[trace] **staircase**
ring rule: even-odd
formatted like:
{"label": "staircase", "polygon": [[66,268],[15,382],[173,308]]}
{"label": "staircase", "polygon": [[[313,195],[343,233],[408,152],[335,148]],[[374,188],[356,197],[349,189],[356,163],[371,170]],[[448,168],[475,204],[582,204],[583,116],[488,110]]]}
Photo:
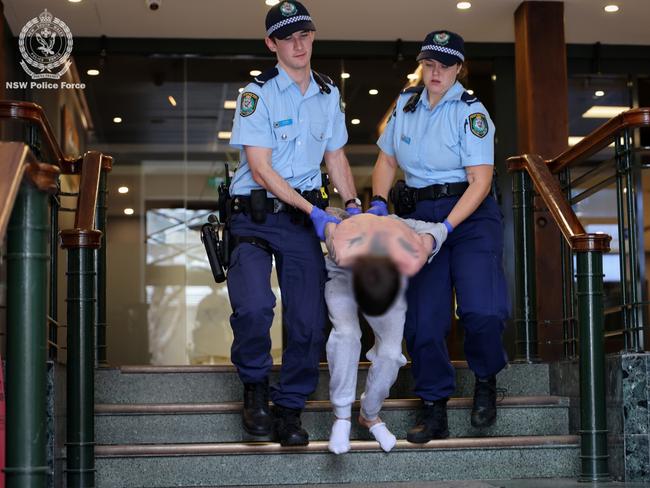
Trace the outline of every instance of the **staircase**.
{"label": "staircase", "polygon": [[[458,479],[499,479],[579,476],[578,436],[569,435],[569,399],[550,395],[548,364],[513,364],[498,376],[498,387],[508,389],[501,401],[496,425],[484,431],[473,429],[469,422],[474,377],[464,362],[455,363],[457,374],[457,396],[448,402],[451,438],[422,445],[411,444],[403,440],[414,421],[418,402],[412,398],[410,370],[403,368],[381,415],[399,440],[395,449],[386,455],[362,428],[352,427],[352,452],[337,457],[327,451],[327,441],[333,417],[327,394],[329,376],[326,365],[322,365],[319,386],[303,413],[303,424],[310,434],[310,446],[297,448],[282,448],[277,444],[248,437],[241,428],[242,387],[233,368],[220,366],[194,367],[129,367],[97,369],[95,414],[97,487],[131,487],[210,486],[337,483]],[[369,365],[361,364],[359,370],[359,389],[364,383]]]}

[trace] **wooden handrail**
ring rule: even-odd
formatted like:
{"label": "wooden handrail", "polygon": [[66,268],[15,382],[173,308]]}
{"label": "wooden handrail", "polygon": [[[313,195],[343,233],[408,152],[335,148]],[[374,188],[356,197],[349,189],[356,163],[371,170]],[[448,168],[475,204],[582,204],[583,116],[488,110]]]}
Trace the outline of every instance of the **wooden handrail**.
{"label": "wooden handrail", "polygon": [[4,239],[8,224],[17,194],[24,177],[28,178],[30,182],[40,190],[52,193],[56,192],[56,178],[60,170],[52,165],[38,163],[27,145],[19,142],[0,142],[0,164],[3,176],[0,180],[0,193],[4,198],[0,198],[0,243]]}
{"label": "wooden handrail", "polygon": [[42,107],[34,103],[30,102],[6,100],[0,100],[0,118],[7,119],[20,119],[32,122],[38,126],[42,133],[47,144],[47,148],[57,161],[56,162],[64,174],[73,174],[78,173],[78,165],[80,158],[70,158],[65,155],[59,145]]}
{"label": "wooden handrail", "polygon": [[563,194],[558,180],[554,177],[545,161],[539,155],[531,154],[520,155],[508,159],[508,167],[510,171],[519,170],[526,170],[530,176],[540,196],[544,201],[567,242],[573,249],[581,251],[595,251],[608,252],[611,236],[604,234],[587,234],[584,228]]}
{"label": "wooden handrail", "polygon": [[103,164],[103,155],[95,151],[89,151],[84,156],[82,165],[81,178],[77,208],[75,219],[75,229],[90,230],[94,229],[95,212],[99,186],[100,177]]}
{"label": "wooden handrail", "polygon": [[613,142],[621,131],[627,128],[650,127],[650,108],[645,107],[626,111],[611,119],[573,146],[551,160],[547,161],[551,173],[556,174],[565,168],[578,162],[583,161],[590,156],[605,148]]}

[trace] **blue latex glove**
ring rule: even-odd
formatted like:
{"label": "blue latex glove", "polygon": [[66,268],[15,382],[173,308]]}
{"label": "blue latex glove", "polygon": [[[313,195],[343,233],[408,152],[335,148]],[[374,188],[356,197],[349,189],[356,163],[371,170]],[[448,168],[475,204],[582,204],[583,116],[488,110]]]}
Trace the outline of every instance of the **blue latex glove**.
{"label": "blue latex glove", "polygon": [[346,207],[346,212],[351,216],[357,215],[361,213],[361,209],[355,206],[349,206],[351,207]]}
{"label": "blue latex glove", "polygon": [[370,207],[366,212],[372,214],[379,216],[388,216],[388,211],[387,204],[380,200],[375,200],[371,202]]}
{"label": "blue latex glove", "polygon": [[328,223],[340,224],[341,220],[327,213],[323,210],[315,206],[314,205],[310,215],[310,217],[314,225],[315,230],[320,240],[324,241],[325,239],[324,233],[327,222]]}

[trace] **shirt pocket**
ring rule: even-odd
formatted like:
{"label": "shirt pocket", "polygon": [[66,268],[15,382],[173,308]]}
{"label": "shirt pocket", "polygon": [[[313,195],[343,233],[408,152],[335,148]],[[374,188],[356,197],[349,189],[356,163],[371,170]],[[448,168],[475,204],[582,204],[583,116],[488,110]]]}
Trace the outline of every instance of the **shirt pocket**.
{"label": "shirt pocket", "polygon": [[332,130],[331,125],[324,121],[314,121],[310,123],[310,132],[312,136],[316,142],[324,142],[328,140],[332,135]]}
{"label": "shirt pocket", "polygon": [[292,165],[294,158],[294,153],[296,140],[299,134],[299,130],[296,124],[274,127],[273,130],[276,146],[272,154],[272,165],[274,170],[285,179],[293,176],[293,169]]}
{"label": "shirt pocket", "polygon": [[414,169],[420,166],[420,161],[418,156],[421,143],[417,138],[404,134],[400,134],[397,139],[396,155],[400,165],[413,169]]}

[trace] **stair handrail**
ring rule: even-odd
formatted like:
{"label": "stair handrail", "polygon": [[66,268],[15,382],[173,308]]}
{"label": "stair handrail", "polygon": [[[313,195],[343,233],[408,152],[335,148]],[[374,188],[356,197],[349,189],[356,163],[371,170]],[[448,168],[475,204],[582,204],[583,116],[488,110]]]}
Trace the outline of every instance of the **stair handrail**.
{"label": "stair handrail", "polygon": [[556,174],[568,166],[573,165],[584,160],[608,146],[615,141],[619,133],[626,129],[631,129],[643,127],[650,127],[650,107],[642,107],[623,112],[608,121],[585,137],[573,146],[554,158],[546,162],[552,174]]}

